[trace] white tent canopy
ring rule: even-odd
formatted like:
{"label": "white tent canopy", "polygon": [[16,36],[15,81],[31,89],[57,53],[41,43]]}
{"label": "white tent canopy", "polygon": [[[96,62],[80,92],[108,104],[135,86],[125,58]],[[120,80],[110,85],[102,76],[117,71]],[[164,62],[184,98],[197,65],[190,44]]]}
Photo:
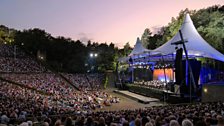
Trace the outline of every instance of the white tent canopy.
{"label": "white tent canopy", "polygon": [[154,51],[150,50],[143,47],[142,43],[139,38],[139,36],[136,41],[136,43],[132,51],[128,56],[129,57],[123,57],[118,59],[119,62],[128,62],[130,58],[135,59],[136,59],[148,56],[151,55],[149,56],[154,55],[158,55],[161,53]]}
{"label": "white tent canopy", "polygon": [[138,37],[134,46],[133,50],[132,51],[128,56],[129,57],[123,57],[118,59],[119,62],[128,62],[130,58],[130,57],[135,59],[136,58],[143,57],[141,56],[146,55],[151,51],[143,47],[142,43],[139,38],[140,37]]}
{"label": "white tent canopy", "polygon": [[[190,14],[186,14],[185,19],[180,29],[182,33],[183,37],[183,39],[187,41],[186,43],[185,43],[188,54],[196,57],[205,57],[214,59],[219,60],[224,62],[224,55],[219,52],[206,42],[200,35],[197,31],[189,15]],[[175,45],[171,45],[171,44],[181,40],[181,38],[179,32],[173,37],[173,38],[161,46],[154,50],[152,51],[159,52],[160,52],[165,55],[172,54],[176,54]],[[178,45],[178,47],[182,47],[182,43],[181,45]]]}
{"label": "white tent canopy", "polygon": [[147,49],[145,48],[144,48],[139,38],[140,37],[138,37],[135,45],[133,50],[132,51],[129,55],[130,56],[138,55],[141,54],[146,53],[151,51]]}

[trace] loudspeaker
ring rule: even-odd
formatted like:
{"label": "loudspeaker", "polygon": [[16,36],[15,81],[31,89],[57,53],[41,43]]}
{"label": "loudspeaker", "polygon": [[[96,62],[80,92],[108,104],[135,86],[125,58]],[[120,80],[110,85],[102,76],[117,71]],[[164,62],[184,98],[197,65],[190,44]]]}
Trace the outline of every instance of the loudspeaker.
{"label": "loudspeaker", "polygon": [[187,72],[186,69],[186,61],[185,59],[182,63],[183,67],[183,74],[186,75],[187,73],[187,79],[186,77],[187,81],[187,84],[186,81],[184,82],[186,87],[186,91],[183,92],[188,93],[190,93],[190,83],[191,85],[192,93],[195,93],[194,90],[196,91],[198,88],[198,84],[199,78],[201,67],[201,61],[197,61],[196,59],[189,59],[189,64],[187,65],[190,65],[192,70],[193,78],[194,76],[195,85],[194,87],[192,80],[191,82],[190,73],[189,69]]}
{"label": "loudspeaker", "polygon": [[176,53],[175,66],[175,70],[176,84],[181,85],[184,78],[183,74],[182,59],[183,49],[181,48],[179,49],[177,49]]}
{"label": "loudspeaker", "polygon": [[[192,70],[192,72],[194,79],[196,85],[195,86],[191,85],[192,91],[196,91],[198,88],[198,83],[200,72],[201,66],[201,62],[194,59],[189,59],[189,64],[186,64],[186,61],[182,61],[183,49],[181,48],[179,49],[177,49],[176,54],[175,64],[175,68],[176,84],[179,85],[180,85],[180,93],[182,94],[186,94],[190,92],[189,90],[190,86],[190,84],[192,84],[191,80],[190,79],[190,72],[187,70],[185,69],[187,68],[186,65],[190,65]],[[193,89],[194,86],[197,89]],[[187,77],[186,79],[186,75],[187,73]]]}

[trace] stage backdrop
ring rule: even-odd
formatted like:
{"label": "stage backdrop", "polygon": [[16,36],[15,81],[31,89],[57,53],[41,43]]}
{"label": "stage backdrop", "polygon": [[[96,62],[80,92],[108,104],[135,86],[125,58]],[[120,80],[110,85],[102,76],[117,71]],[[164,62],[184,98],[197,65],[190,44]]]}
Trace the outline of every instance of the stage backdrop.
{"label": "stage backdrop", "polygon": [[[153,80],[159,80],[165,82],[164,69],[154,69],[153,74]],[[174,80],[173,71],[173,69],[171,68],[166,68],[165,70],[167,82],[171,81],[169,80]]]}

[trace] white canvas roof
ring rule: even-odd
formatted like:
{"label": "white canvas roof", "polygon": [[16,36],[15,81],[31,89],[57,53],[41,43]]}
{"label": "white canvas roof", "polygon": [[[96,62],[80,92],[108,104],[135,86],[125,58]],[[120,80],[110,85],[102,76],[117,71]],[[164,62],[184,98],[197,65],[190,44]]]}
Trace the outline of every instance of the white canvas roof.
{"label": "white canvas roof", "polygon": [[[214,59],[219,60],[224,62],[224,55],[219,52],[206,42],[200,35],[197,31],[189,15],[190,14],[186,14],[185,19],[180,29],[182,33],[184,40],[188,41],[185,43],[188,54],[196,57],[205,57]],[[160,52],[165,55],[170,54],[176,54],[175,45],[171,45],[171,43],[174,43],[181,40],[179,32],[173,37],[173,38],[153,51]],[[178,47],[182,47],[182,45],[178,45]]]}
{"label": "white canvas roof", "polygon": [[148,52],[149,52],[151,51],[147,49],[143,47],[143,46],[139,38],[140,37],[138,37],[135,45],[133,50],[132,51],[129,55],[130,56],[132,56],[142,54]]}
{"label": "white canvas roof", "polygon": [[143,57],[151,55],[158,55],[160,54],[161,56],[160,52],[153,51],[148,49],[144,48],[141,41],[140,42],[139,36],[136,41],[136,43],[133,50],[132,51],[128,56],[129,57],[123,57],[118,59],[119,62],[129,62],[127,61],[131,58],[134,59]]}

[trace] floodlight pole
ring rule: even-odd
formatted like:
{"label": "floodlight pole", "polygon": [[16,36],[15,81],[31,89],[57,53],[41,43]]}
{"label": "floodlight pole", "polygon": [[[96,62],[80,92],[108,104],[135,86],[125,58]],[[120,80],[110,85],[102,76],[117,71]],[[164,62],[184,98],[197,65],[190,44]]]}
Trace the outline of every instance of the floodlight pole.
{"label": "floodlight pole", "polygon": [[186,61],[187,64],[185,65],[189,68],[186,70],[189,70],[190,74],[190,103],[192,99],[192,93],[191,89],[192,91],[191,87],[192,89],[191,84],[191,80],[193,84],[195,87],[195,82],[192,71],[191,67],[189,63],[188,55],[185,44],[181,30],[179,30],[180,35],[181,39],[181,42],[183,46],[186,58],[187,63]]}

